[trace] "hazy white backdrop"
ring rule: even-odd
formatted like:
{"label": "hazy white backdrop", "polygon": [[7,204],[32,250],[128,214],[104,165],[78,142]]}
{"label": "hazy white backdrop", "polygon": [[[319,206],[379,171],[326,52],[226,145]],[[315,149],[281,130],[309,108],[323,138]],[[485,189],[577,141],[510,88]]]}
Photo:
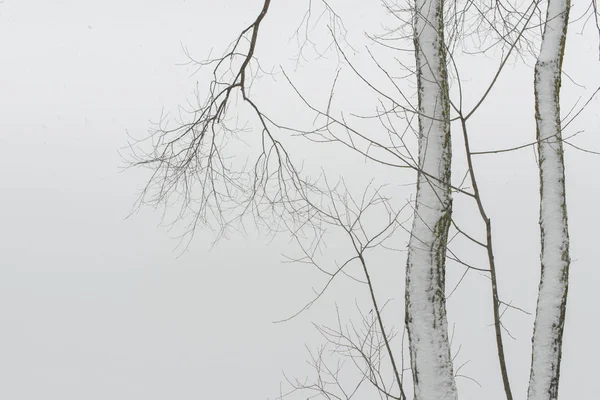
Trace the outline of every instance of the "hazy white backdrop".
{"label": "hazy white backdrop", "polygon": [[[278,394],[282,371],[299,378],[308,372],[304,343],[313,346],[320,344],[310,321],[327,322],[337,294],[351,310],[356,285],[340,283],[318,306],[289,323],[272,325],[272,321],[288,316],[310,298],[312,286],[319,286],[319,276],[300,267],[280,263],[282,252],[292,249],[284,237],[270,242],[256,234],[233,236],[211,250],[212,232],[199,231],[187,251],[179,257],[173,232],[157,227],[161,213],[146,209],[129,219],[125,219],[147,174],[143,171],[121,171],[124,164],[117,150],[127,145],[127,133],[142,137],[164,108],[171,111],[192,98],[194,88],[206,82],[202,74],[192,76],[182,44],[197,58],[205,57],[213,47],[219,53],[254,17],[262,1],[56,0],[6,0],[0,4],[0,398],[15,400],[52,399],[103,399],[120,400],[272,398]],[[600,356],[597,290],[600,281],[598,236],[600,183],[598,177],[600,158],[567,148],[567,183],[573,259],[563,360],[562,398],[596,399]],[[497,230],[497,256],[502,297],[533,312],[538,279],[537,174],[532,149],[486,158],[479,165],[484,194]],[[465,281],[463,290],[449,302],[449,321],[456,324],[455,347],[462,344],[460,360],[471,360],[462,372],[478,380],[483,388],[465,380],[458,382],[462,399],[503,398],[493,349],[488,282],[474,273]],[[474,124],[482,133],[473,138],[473,148],[480,150],[524,144],[534,139],[532,67],[511,66]],[[261,33],[264,38],[256,53],[271,65],[288,64],[295,45],[287,42],[308,2],[275,1]],[[564,109],[599,86],[597,43],[573,29],[567,44],[565,70],[580,87],[565,79]],[[509,365],[518,398],[524,398],[528,375],[532,317],[509,312],[506,322],[517,341],[507,339]],[[366,26],[378,28],[379,1],[348,1],[339,9],[357,38]],[[404,259],[384,262],[375,275],[384,297],[394,297],[399,311],[402,307]],[[598,99],[569,130],[586,129],[574,142],[581,146],[600,151]],[[265,77],[255,88],[258,98],[276,112],[280,121],[297,113],[278,102],[283,81],[274,84]],[[492,58],[474,60],[466,85],[480,90],[495,64]],[[313,69],[304,77],[308,93],[317,90],[335,68],[318,76]],[[467,215],[466,203],[457,202],[456,216]],[[389,323],[402,326],[401,313]],[[449,273],[450,282],[463,271]],[[584,8],[574,3],[575,16]]]}

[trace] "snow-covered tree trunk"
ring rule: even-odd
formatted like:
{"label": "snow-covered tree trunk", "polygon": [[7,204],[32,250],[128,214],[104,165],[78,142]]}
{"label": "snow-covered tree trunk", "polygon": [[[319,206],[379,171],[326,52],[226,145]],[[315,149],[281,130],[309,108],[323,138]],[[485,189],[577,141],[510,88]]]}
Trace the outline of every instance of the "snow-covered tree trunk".
{"label": "snow-covered tree trunk", "polygon": [[541,275],[532,347],[532,363],[528,395],[528,400],[546,400],[557,399],[568,284],[568,274],[570,262],[563,151],[561,129],[559,95],[561,83],[561,69],[567,30],[570,0],[549,0],[541,48],[535,69],[535,82],[536,114],[539,161],[541,202],[540,207],[541,251]]}
{"label": "snow-covered tree trunk", "polygon": [[451,208],[452,202],[450,190],[451,147],[449,113],[449,101],[443,29],[443,0],[417,0],[413,19],[419,110],[419,167],[415,211],[409,247],[406,274],[406,325],[408,331],[415,400],[453,400],[457,398],[448,334],[445,299],[445,262],[448,231],[451,221]]}

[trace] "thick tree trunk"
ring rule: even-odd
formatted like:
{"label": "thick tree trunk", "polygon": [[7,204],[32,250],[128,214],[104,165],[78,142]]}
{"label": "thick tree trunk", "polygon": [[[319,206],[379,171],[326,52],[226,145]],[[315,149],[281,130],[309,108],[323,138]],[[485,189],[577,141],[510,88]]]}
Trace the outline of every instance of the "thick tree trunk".
{"label": "thick tree trunk", "polygon": [[447,238],[451,219],[451,199],[450,186],[451,151],[448,90],[443,32],[443,9],[442,0],[416,0],[416,10],[414,16],[414,35],[418,84],[419,118],[419,166],[415,212],[408,252],[406,276],[406,324],[409,336],[411,361],[415,395],[415,400],[453,400],[457,398],[448,334],[445,299],[445,265]]}
{"label": "thick tree trunk", "polygon": [[541,250],[541,274],[532,348],[532,364],[528,395],[528,400],[549,400],[558,398],[559,377],[568,283],[568,274],[570,262],[563,151],[561,129],[559,95],[561,83],[561,69],[567,29],[570,0],[549,0],[545,26],[540,53],[535,68],[535,87],[537,131],[539,158],[541,203],[540,208]]}

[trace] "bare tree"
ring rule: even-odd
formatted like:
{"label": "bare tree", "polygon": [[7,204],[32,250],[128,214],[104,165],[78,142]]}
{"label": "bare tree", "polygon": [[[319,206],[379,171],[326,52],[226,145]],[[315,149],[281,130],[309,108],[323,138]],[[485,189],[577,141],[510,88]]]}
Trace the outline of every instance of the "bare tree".
{"label": "bare tree", "polygon": [[534,81],[540,181],[541,272],[538,300],[532,346],[532,362],[528,396],[529,400],[553,400],[558,398],[559,379],[568,285],[569,265],[570,263],[564,165],[560,108],[560,94],[562,67],[569,18],[570,0],[549,0],[547,10],[540,52],[535,66],[535,77]]}
{"label": "bare tree", "polygon": [[438,0],[416,0],[414,12],[414,34],[418,99],[419,141],[419,167],[424,173],[418,172],[415,212],[409,245],[406,273],[406,324],[409,337],[415,400],[444,399],[451,400],[457,398],[448,336],[445,299],[445,268],[448,233],[451,223],[452,202],[450,188],[451,166],[450,108],[446,67],[446,51],[444,39],[444,15],[443,2]]}
{"label": "bare tree", "polygon": [[[302,389],[324,398],[354,398],[367,383],[381,399],[407,399],[405,371],[411,372],[415,400],[457,400],[456,378],[461,367],[455,368],[446,314],[447,291],[445,279],[448,260],[464,268],[464,275],[473,270],[490,277],[492,316],[501,378],[507,400],[513,400],[502,333],[509,334],[501,319],[506,310],[521,310],[501,299],[493,243],[492,222],[484,205],[475,170],[474,157],[538,146],[541,182],[542,274],[533,342],[533,356],[529,399],[556,399],[557,393],[569,262],[559,90],[569,5],[568,0],[550,0],[535,77],[537,140],[515,148],[473,152],[470,146],[468,123],[490,94],[509,59],[525,58],[536,42],[528,36],[538,25],[539,0],[518,6],[508,2],[456,2],[449,8],[442,0],[417,0],[407,9],[384,1],[385,8],[401,27],[371,39],[389,50],[400,51],[391,34],[413,43],[415,66],[406,66],[398,59],[392,74],[371,51],[367,51],[377,71],[385,75],[385,89],[370,80],[352,61],[343,42],[345,27],[327,0],[321,0],[322,15],[328,16],[331,39],[327,46],[380,101],[375,115],[352,117],[380,122],[380,132],[362,130],[343,112],[335,113],[332,106],[340,71],[334,77],[325,108],[314,103],[283,69],[282,76],[314,118],[312,128],[301,128],[276,121],[250,94],[254,72],[262,69],[256,57],[262,23],[270,11],[271,0],[264,0],[255,20],[242,30],[222,56],[194,63],[199,67],[213,67],[208,98],[172,129],[162,121],[150,135],[151,151],[137,154],[134,163],[154,170],[139,202],[168,206],[177,201],[182,208],[176,219],[192,219],[186,233],[192,234],[197,226],[216,219],[222,232],[249,214],[273,231],[284,230],[295,239],[304,256],[290,260],[311,265],[326,275],[326,283],[297,314],[309,308],[340,275],[365,284],[373,314],[360,313],[365,330],[348,329],[338,320],[337,328],[318,327],[332,351],[350,359],[361,377],[347,391],[343,384],[341,365],[327,364],[325,348],[311,354],[311,362],[318,375],[314,383],[289,379],[293,394]],[[358,200],[341,180],[334,186],[325,172],[315,179],[304,174],[297,157],[285,141],[291,136],[340,147],[366,161],[394,172],[405,170],[416,172],[416,197],[412,205],[412,229],[406,229],[399,215],[406,205],[395,207],[391,198],[370,183]],[[386,328],[382,306],[371,278],[367,252],[383,248],[399,227],[409,233],[405,294],[405,320],[411,368],[404,368],[403,340],[400,355],[394,352],[392,331]],[[473,35],[479,38],[477,53],[500,48],[501,60],[480,97],[469,107],[464,104],[457,48]],[[242,166],[233,162],[226,152],[244,129],[230,123],[235,114],[250,111],[261,133],[248,140],[255,144]],[[327,229],[338,229],[351,245],[349,257],[331,269],[317,262],[315,256]],[[478,236],[463,231],[452,215],[453,194],[473,199],[485,230]],[[451,123],[456,121],[465,147],[466,172],[460,184],[451,184]],[[451,239],[459,235],[485,251],[488,265],[484,268],[466,262],[452,250]],[[314,47],[308,26],[314,17],[312,0],[302,21],[306,28],[297,30],[301,60],[308,43]],[[416,80],[416,104],[399,82]],[[381,210],[381,225],[372,230],[371,210]],[[450,96],[449,83],[457,83],[458,96]],[[347,271],[351,266],[359,266],[362,278]],[[413,157],[412,140],[416,141],[417,157]]]}

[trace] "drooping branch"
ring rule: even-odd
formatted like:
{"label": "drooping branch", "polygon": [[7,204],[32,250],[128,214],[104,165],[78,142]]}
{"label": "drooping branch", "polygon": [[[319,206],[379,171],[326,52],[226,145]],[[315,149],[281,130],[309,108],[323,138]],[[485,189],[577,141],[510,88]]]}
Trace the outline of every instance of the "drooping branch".
{"label": "drooping branch", "polygon": [[[212,77],[206,98],[196,110],[185,110],[173,127],[167,117],[162,118],[147,139],[135,141],[130,147],[133,155],[132,166],[146,166],[153,171],[139,198],[138,205],[149,204],[155,206],[180,205],[180,213],[174,217],[175,222],[191,219],[184,236],[192,236],[198,224],[211,226],[215,221],[221,233],[250,213],[258,220],[289,218],[306,223],[307,211],[306,204],[301,200],[310,184],[302,178],[286,149],[273,130],[274,126],[249,93],[252,82],[252,64],[259,65],[255,57],[259,44],[259,33],[272,1],[265,0],[262,8],[253,23],[243,29],[221,57],[192,62],[199,68],[212,67]],[[258,124],[258,134],[240,136],[248,130],[230,117],[228,110],[234,107],[238,116],[247,112],[248,118]],[[270,223],[269,228],[276,228],[278,223]],[[145,151],[145,146],[151,146],[150,151]]]}

